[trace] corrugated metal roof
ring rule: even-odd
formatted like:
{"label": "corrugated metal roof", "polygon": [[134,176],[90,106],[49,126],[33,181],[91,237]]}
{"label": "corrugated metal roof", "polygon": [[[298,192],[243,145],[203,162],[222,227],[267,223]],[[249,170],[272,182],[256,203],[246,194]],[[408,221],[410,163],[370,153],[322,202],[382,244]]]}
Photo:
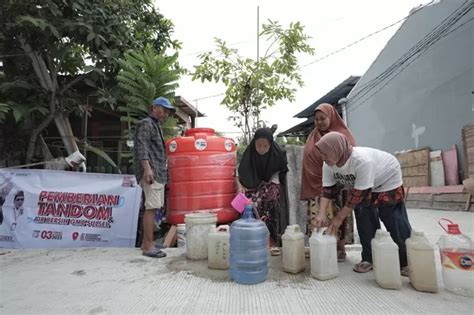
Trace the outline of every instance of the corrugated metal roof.
{"label": "corrugated metal roof", "polygon": [[319,104],[324,103],[328,103],[334,105],[336,105],[340,99],[346,97],[359,80],[361,76],[351,76],[345,80],[325,95],[316,101],[311,105],[305,109],[294,116],[298,118],[307,118],[307,120],[296,125],[278,134],[278,136],[307,136],[311,131],[314,127],[314,123],[313,116],[314,110]]}
{"label": "corrugated metal roof", "polygon": [[325,95],[316,101],[311,105],[304,110],[294,116],[298,118],[307,118],[313,116],[314,109],[320,104],[322,103],[337,104],[340,98],[346,97],[351,90],[355,85],[360,78],[360,76],[351,76],[345,80]]}
{"label": "corrugated metal roof", "polygon": [[307,136],[311,131],[314,127],[314,121],[312,117],[311,117],[306,120],[306,121],[302,122],[297,125],[294,126],[289,129],[278,134],[279,137],[284,136]]}
{"label": "corrugated metal roof", "polygon": [[176,96],[175,99],[175,106],[184,112],[191,117],[205,117],[205,115],[197,110],[197,108],[196,108],[185,99],[181,96]]}

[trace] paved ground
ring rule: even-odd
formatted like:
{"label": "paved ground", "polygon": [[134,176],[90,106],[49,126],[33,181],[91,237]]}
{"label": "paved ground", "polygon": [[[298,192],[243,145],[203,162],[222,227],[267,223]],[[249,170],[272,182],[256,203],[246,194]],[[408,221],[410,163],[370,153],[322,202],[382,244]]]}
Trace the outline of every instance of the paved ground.
{"label": "paved ground", "polygon": [[412,228],[416,230],[423,231],[428,239],[433,245],[437,243],[442,234],[446,234],[438,223],[438,219],[444,218],[449,219],[458,224],[462,233],[465,234],[474,240],[474,212],[446,211],[422,209],[408,209],[407,211]]}
{"label": "paved ground", "polygon": [[[309,268],[302,274],[290,275],[281,271],[279,257],[272,257],[268,281],[257,285],[240,285],[229,280],[227,271],[208,270],[206,261],[187,261],[181,249],[167,249],[169,256],[163,259],[152,259],[141,256],[138,249],[91,248],[55,250],[0,250],[0,314],[126,314],[145,313],[168,314],[213,314],[222,313],[281,314],[324,313],[353,314],[357,313],[372,314],[391,313],[470,314],[474,306],[474,299],[455,295],[441,289],[439,294],[417,292],[410,285],[407,278],[403,278],[402,290],[386,290],[379,288],[374,279],[373,272],[358,275],[352,271],[352,265],[359,260],[360,253],[356,245],[348,251],[348,261],[339,264],[339,276],[335,279],[323,282],[310,277]],[[442,232],[434,221],[439,217],[447,217],[459,222],[463,231],[471,235],[474,230],[474,213],[448,212],[429,210],[410,210],[410,218],[414,227],[425,231],[434,243]]]}

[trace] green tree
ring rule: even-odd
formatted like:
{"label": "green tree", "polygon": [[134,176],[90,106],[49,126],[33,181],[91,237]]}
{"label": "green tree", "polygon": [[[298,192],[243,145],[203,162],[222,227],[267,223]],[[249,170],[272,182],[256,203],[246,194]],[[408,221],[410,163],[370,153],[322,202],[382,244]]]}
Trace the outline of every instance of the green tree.
{"label": "green tree", "polygon": [[[26,158],[27,164],[32,158],[37,140],[41,133],[50,123],[54,122],[63,140],[66,150],[69,154],[78,149],[75,138],[72,133],[69,118],[71,113],[80,114],[83,101],[77,87],[80,82],[96,91],[101,106],[114,106],[120,96],[116,87],[115,77],[119,69],[117,61],[127,50],[139,48],[146,44],[152,45],[159,51],[169,47],[179,47],[178,43],[171,39],[172,23],[156,11],[151,0],[22,0],[3,0],[0,5],[0,52],[4,76],[0,78],[0,119],[7,119],[16,113],[18,119],[22,113],[23,119],[31,125]],[[26,111],[21,108],[32,108],[37,105],[41,110]]]}
{"label": "green tree", "polygon": [[268,20],[268,24],[263,24],[262,31],[259,35],[268,45],[262,57],[258,60],[243,57],[238,54],[238,50],[229,48],[223,40],[216,38],[217,50],[206,52],[200,55],[200,64],[194,67],[193,80],[221,82],[226,86],[225,96],[221,103],[237,115],[230,117],[236,126],[242,129],[247,143],[249,143],[253,131],[258,127],[260,122],[259,118],[262,110],[274,105],[277,101],[285,99],[293,102],[296,90],[295,85],[301,87],[304,83],[299,73],[297,54],[301,53],[314,54],[314,49],[307,44],[308,36],[303,32],[304,28],[299,22],[291,23],[288,29],[284,29],[278,22]]}
{"label": "green tree", "polygon": [[[127,53],[124,58],[119,60],[121,70],[117,78],[119,85],[125,96],[126,105],[118,108],[127,115],[121,119],[128,123],[128,127],[129,137],[131,137],[131,132],[137,121],[147,116],[149,112],[152,101],[158,96],[163,96],[173,101],[175,96],[174,92],[178,85],[177,81],[184,71],[177,62],[178,55],[166,56],[164,52],[158,53],[153,46],[148,45],[142,50],[132,50]],[[168,138],[176,135],[176,130],[177,122],[175,118],[170,118],[162,126],[165,137]]]}

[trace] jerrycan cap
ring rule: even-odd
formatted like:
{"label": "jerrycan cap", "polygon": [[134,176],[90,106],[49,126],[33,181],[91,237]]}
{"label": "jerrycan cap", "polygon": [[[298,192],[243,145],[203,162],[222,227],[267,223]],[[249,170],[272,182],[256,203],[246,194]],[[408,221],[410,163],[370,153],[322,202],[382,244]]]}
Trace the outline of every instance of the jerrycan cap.
{"label": "jerrycan cap", "polygon": [[[461,234],[461,232],[459,228],[459,225],[448,219],[443,218],[439,220],[438,223],[448,234],[452,234],[455,235]],[[450,223],[448,224],[447,225],[447,231],[446,228],[442,225],[441,221],[445,221]]]}
{"label": "jerrycan cap", "polygon": [[460,230],[459,229],[459,225],[457,224],[448,224],[448,233],[451,234],[461,234]]}

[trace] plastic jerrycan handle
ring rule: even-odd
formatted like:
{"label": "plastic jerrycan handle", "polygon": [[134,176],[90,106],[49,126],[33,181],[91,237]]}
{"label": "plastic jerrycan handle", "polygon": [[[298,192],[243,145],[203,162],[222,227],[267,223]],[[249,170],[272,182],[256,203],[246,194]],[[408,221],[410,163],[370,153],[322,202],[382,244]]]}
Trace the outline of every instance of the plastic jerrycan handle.
{"label": "plastic jerrycan handle", "polygon": [[321,227],[319,230],[319,232],[317,228],[314,229],[313,232],[314,233],[318,236],[320,236],[324,235],[325,231],[326,233],[327,227]]}
{"label": "plastic jerrycan handle", "polygon": [[455,224],[454,222],[450,220],[445,218],[442,218],[438,220],[438,223],[444,231],[448,233],[448,230],[443,226],[441,222],[444,221],[449,222],[451,224]]}
{"label": "plastic jerrycan handle", "polygon": [[299,233],[301,230],[299,225],[297,224],[293,224],[295,225],[291,225],[286,228],[289,231],[287,232],[294,233]]}
{"label": "plastic jerrycan handle", "polygon": [[[461,232],[459,228],[459,225],[448,219],[442,218],[439,221],[438,219],[438,224],[449,234],[461,234]],[[446,229],[441,223],[441,221],[445,221],[450,223],[448,224],[447,225],[448,229],[446,231]]]}

